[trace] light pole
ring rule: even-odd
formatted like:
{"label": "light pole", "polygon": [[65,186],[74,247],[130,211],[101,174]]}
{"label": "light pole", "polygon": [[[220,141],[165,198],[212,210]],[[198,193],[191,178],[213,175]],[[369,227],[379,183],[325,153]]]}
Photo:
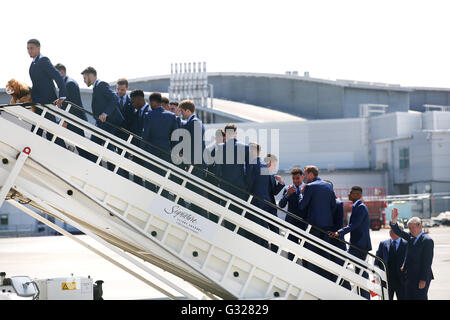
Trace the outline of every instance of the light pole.
{"label": "light pole", "polygon": [[427,218],[431,219],[432,209],[432,201],[431,197],[432,189],[430,184],[426,184],[428,185],[425,185],[425,190],[428,194],[429,192],[429,198],[428,196],[429,204],[429,217]]}

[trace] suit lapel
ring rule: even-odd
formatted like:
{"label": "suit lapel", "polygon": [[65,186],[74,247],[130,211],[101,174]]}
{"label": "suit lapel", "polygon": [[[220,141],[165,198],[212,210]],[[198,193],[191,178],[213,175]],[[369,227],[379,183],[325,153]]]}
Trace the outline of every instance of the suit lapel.
{"label": "suit lapel", "polygon": [[137,111],[137,115],[139,124],[141,127],[143,124],[143,123],[146,111],[147,111],[147,106],[149,105],[147,105],[143,107],[144,109],[142,110],[142,114],[140,117],[140,110]]}
{"label": "suit lapel", "polygon": [[[413,242],[413,246],[415,246],[420,242],[424,235],[424,233],[422,233],[419,238],[414,239]],[[414,243],[415,240],[415,245]]]}
{"label": "suit lapel", "polygon": [[41,56],[40,54],[35,58],[37,59],[33,60],[30,66],[30,74],[31,74],[39,60]]}
{"label": "suit lapel", "polygon": [[352,214],[350,218],[351,221],[353,217],[353,215],[356,211],[357,206],[352,206]]}
{"label": "suit lapel", "polygon": [[32,77],[34,69],[35,69],[36,65],[38,60],[34,60],[36,61],[32,61],[32,62],[29,69],[30,77]]}

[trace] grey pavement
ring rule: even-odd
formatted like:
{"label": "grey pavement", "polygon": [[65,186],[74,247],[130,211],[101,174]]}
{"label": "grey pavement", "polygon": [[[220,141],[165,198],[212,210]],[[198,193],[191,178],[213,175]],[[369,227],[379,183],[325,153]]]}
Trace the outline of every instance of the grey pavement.
{"label": "grey pavement", "polygon": [[[7,276],[24,275],[40,279],[44,278],[69,277],[72,273],[76,276],[91,276],[94,281],[99,280],[106,281],[103,285],[104,299],[155,299],[164,298],[162,294],[70,239],[62,236],[50,236],[48,237],[9,238],[0,238],[0,271],[6,272]],[[430,229],[430,235],[434,240],[435,246],[433,263],[432,267],[435,278],[432,282],[429,291],[429,298],[436,300],[450,300],[450,227],[436,227]],[[195,290],[186,282],[167,273],[151,265],[151,269],[166,275],[184,289],[201,298],[202,294]],[[388,229],[382,229],[378,231],[371,231],[371,236],[373,249],[372,253],[376,252],[379,242],[389,238]],[[137,269],[113,252],[108,252],[111,256],[117,258],[127,266],[136,271]],[[96,242],[85,235],[78,236],[95,247],[99,247]],[[110,250],[102,250],[106,253]]]}

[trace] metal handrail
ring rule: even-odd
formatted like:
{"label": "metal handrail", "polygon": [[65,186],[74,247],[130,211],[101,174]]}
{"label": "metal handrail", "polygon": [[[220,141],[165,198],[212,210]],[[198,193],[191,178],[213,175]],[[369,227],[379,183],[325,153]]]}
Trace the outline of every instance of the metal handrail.
{"label": "metal handrail", "polygon": [[[267,205],[280,211],[299,221],[306,223],[316,230],[327,235],[327,231],[321,228],[311,224],[305,220],[274,204],[251,193],[246,190],[236,186],[224,179],[212,173],[197,165],[189,164],[199,171],[214,178],[218,182],[228,185],[240,192],[250,196],[262,202]],[[163,149],[154,145],[133,133],[121,127],[107,121],[105,121],[106,124],[130,136],[131,135],[142,143],[146,144],[170,156],[170,153]],[[387,275],[387,269],[384,261],[380,258],[340,238],[334,238],[359,251],[360,252],[372,257],[380,262]],[[38,106],[41,108],[49,108],[45,104],[37,103],[20,103],[18,104],[6,104],[0,105],[0,110],[6,107],[13,106],[29,107],[34,106]],[[71,106],[91,116],[96,120],[100,121],[98,117],[91,112],[77,105],[70,101],[65,101]],[[155,161],[159,162],[160,165],[167,167],[164,160],[160,158],[152,159],[136,150],[132,150],[146,160]],[[129,146],[123,144],[124,140],[118,137],[114,137],[115,144],[122,148],[129,149]],[[78,117],[74,116],[78,120],[70,119],[72,121],[83,127],[87,127]],[[103,137],[105,139],[112,139],[106,136],[101,132],[88,128],[89,130],[94,131],[96,135]],[[376,273],[374,269],[372,270],[361,264],[357,261],[350,258],[346,258],[364,268]],[[343,250],[331,245],[332,248],[328,248],[340,255],[338,250]],[[298,235],[300,235],[297,231],[287,226],[283,226],[283,227]],[[271,218],[266,216],[263,217],[270,222],[278,224],[278,222]],[[304,238],[307,238],[309,242],[313,242],[317,244],[317,242],[305,235],[300,236]],[[248,207],[249,203],[239,198],[237,198],[243,202],[242,207]],[[52,110],[53,112],[65,118],[66,116],[57,110]],[[234,201],[235,201],[225,193],[221,195]],[[183,174],[187,173],[183,170],[175,165]],[[208,187],[204,183],[196,182],[204,187]]]}

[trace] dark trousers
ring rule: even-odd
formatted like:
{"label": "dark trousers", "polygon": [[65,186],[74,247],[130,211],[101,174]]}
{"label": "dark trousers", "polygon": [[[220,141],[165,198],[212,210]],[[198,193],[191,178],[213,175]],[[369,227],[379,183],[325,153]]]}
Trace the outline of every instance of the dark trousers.
{"label": "dark trousers", "polygon": [[[194,204],[187,204],[181,199],[179,203],[200,215],[206,218],[217,222],[218,218],[211,214],[206,210]],[[192,169],[191,174],[203,180],[206,178],[204,172],[205,166],[201,164],[196,164]],[[186,183],[186,188],[200,195],[207,196],[204,190],[194,185],[189,182]],[[181,164],[180,166],[183,170],[188,171],[191,165],[189,164]]]}
{"label": "dark trousers", "polygon": [[[238,234],[256,243],[266,248],[269,248],[269,242],[266,240],[250,232],[245,229],[239,228],[237,232],[237,234]],[[263,220],[260,218],[252,214],[248,213],[247,213],[243,216],[246,218],[266,228],[268,228],[268,223]]]}
{"label": "dark trousers", "polygon": [[[105,140],[101,139],[94,135],[91,135],[91,141],[103,146],[106,142]],[[89,160],[96,162],[98,159],[98,157],[93,154],[89,153]],[[108,170],[113,171],[114,167],[115,167],[112,163],[108,162],[107,163]],[[112,151],[115,152],[116,152],[116,148],[111,144],[108,144],[107,148]]]}
{"label": "dark trousers", "polygon": [[[142,186],[144,186],[144,183],[142,178],[136,175],[133,176],[133,181],[138,184]],[[133,156],[132,161],[142,166],[144,165],[144,161],[140,158]]]}
{"label": "dark trousers", "polygon": [[419,280],[409,280],[407,277],[405,285],[405,300],[428,300],[428,291],[430,284],[431,280],[428,280],[424,289],[419,289]]}
{"label": "dark trousers", "polygon": [[[57,137],[55,140],[55,143],[60,146],[64,148],[66,148],[66,144],[65,143],[61,138]],[[57,123],[55,116],[49,113],[46,113],[44,117],[45,118],[56,123]],[[47,132],[46,135],[47,140],[51,141],[53,138],[53,134]],[[42,136],[44,131],[42,130],[44,129],[39,128],[36,133],[37,135]],[[40,115],[42,114],[42,110],[38,108],[36,108],[36,113]],[[31,130],[32,131],[34,131],[35,127],[35,125],[32,125]]]}
{"label": "dark trousers", "polygon": [[[149,162],[142,160],[142,165],[151,171],[155,172],[163,177],[166,175],[166,170],[162,169],[159,167]],[[149,152],[165,161],[170,162],[171,162],[170,157],[169,155],[159,150],[146,150]],[[145,180],[144,183],[145,188],[146,188],[154,192],[158,192],[158,186],[149,181]]]}
{"label": "dark trousers", "polygon": [[[122,138],[118,132],[118,130],[113,127],[108,125],[109,124],[97,122],[97,126],[102,129],[120,138]],[[104,145],[105,141],[95,135],[91,135],[91,141],[92,141],[100,145]],[[121,176],[127,179],[129,178],[129,176],[128,172],[120,168],[119,168],[117,173]],[[97,161],[98,157],[91,153],[87,152],[87,158],[92,161],[95,162]],[[107,147],[110,150],[114,152],[121,152],[120,148],[119,150],[110,143]],[[113,171],[115,167],[115,165],[109,162],[107,162],[107,166],[108,170]]]}
{"label": "dark trousers", "polygon": [[[127,141],[127,140],[129,136],[127,133],[118,129],[115,129],[113,134],[117,137],[123,140]],[[126,179],[129,179],[129,172],[121,168],[119,168],[117,172],[118,174]],[[119,148],[117,148],[117,153],[121,154],[123,150]],[[125,157],[129,157],[129,154],[127,153],[126,152]]]}
{"label": "dark trousers", "polygon": [[[71,124],[67,124],[67,129],[83,137],[85,137],[84,132],[82,129]],[[90,158],[90,153],[81,148],[77,146],[76,147],[79,155],[84,158],[89,160]]]}
{"label": "dark trousers", "polygon": [[[303,266],[312,271],[332,281],[336,281],[336,276],[333,274],[316,265],[311,262],[303,260]],[[323,250],[309,242],[306,242],[304,247],[314,252],[327,259],[332,260],[332,256],[327,252]],[[330,242],[330,237],[325,233],[319,231],[315,229],[311,229],[310,234],[327,242]],[[323,228],[326,230],[327,232],[327,228]]]}
{"label": "dark trousers", "polygon": [[388,290],[388,294],[389,300],[393,300],[394,294],[396,295],[398,301],[399,300],[405,300],[405,284],[400,282],[398,279],[394,280],[395,279],[388,279],[389,286]]}
{"label": "dark trousers", "polygon": [[[346,245],[345,243],[336,238],[330,238],[329,241],[332,245],[342,250],[342,251],[346,251],[347,250]],[[329,258],[337,264],[343,266],[345,262],[344,260],[340,258],[336,255],[330,255],[331,257]],[[338,277],[337,275],[332,275],[330,279],[331,280],[334,282],[336,282]],[[341,236],[340,240],[344,240],[344,238],[345,237]]]}
{"label": "dark trousers", "polygon": [[[269,248],[272,252],[277,252],[279,247],[272,243],[270,243],[266,240],[244,229],[240,228],[237,233],[252,241],[257,243],[264,247]],[[252,214],[247,212],[244,216],[246,218],[264,227],[269,229],[275,233],[279,234],[279,228],[256,216]],[[270,207],[266,205],[261,202],[254,200],[252,204],[276,216],[276,212]]]}
{"label": "dark trousers", "polygon": [[[306,230],[307,226],[307,224],[303,222],[299,221],[289,217],[286,217],[285,221],[290,223],[294,225],[303,230]],[[299,244],[299,238],[295,236],[291,233],[288,237],[288,240],[290,240],[296,243],[297,244]],[[293,260],[295,255],[289,252],[288,255],[288,259],[292,261]]]}
{"label": "dark trousers", "polygon": [[[297,245],[299,242],[299,238],[291,234],[288,235],[288,240],[290,240],[296,243]],[[288,259],[292,261],[293,260],[295,255],[289,252],[288,255]]]}
{"label": "dark trousers", "polygon": [[[365,261],[367,254],[365,254],[361,252],[355,250],[349,249],[348,253],[353,255]],[[360,295],[368,300],[370,300],[370,293],[366,290],[359,288],[360,292]],[[350,290],[351,288],[349,283],[345,280],[342,285],[344,287]],[[369,279],[369,276],[367,272],[363,272],[362,275],[364,278]],[[356,267],[355,268],[355,273],[360,274],[358,273],[362,270],[360,268]]]}
{"label": "dark trousers", "polygon": [[[218,186],[220,187],[220,188],[241,199],[244,201],[248,201],[249,195],[236,189],[231,186],[227,184],[223,184]],[[235,226],[235,225],[230,222],[226,220],[223,220],[222,225],[226,228],[230,230],[234,230]],[[240,215],[242,215],[242,210],[239,208],[235,207],[232,205],[230,205],[229,210],[234,212]],[[247,187],[243,186],[238,186],[242,189],[244,189]]]}

